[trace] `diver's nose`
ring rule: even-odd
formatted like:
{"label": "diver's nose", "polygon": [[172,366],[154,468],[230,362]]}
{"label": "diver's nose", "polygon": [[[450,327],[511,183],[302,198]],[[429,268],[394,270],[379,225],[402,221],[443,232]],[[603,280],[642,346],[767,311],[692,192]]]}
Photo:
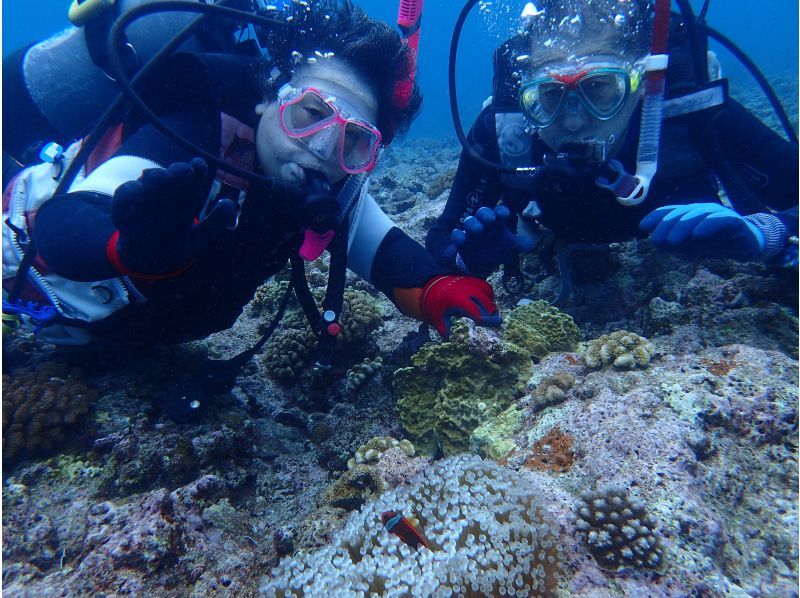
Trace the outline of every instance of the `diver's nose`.
{"label": "diver's nose", "polygon": [[325,128],[316,133],[309,138],[308,143],[309,148],[315,156],[324,161],[328,161],[335,157],[335,153],[338,145],[338,141],[339,125],[333,125]]}
{"label": "diver's nose", "polygon": [[566,99],[562,115],[562,123],[565,129],[571,132],[575,132],[585,125],[587,120],[587,114],[578,97],[576,92],[572,89]]}

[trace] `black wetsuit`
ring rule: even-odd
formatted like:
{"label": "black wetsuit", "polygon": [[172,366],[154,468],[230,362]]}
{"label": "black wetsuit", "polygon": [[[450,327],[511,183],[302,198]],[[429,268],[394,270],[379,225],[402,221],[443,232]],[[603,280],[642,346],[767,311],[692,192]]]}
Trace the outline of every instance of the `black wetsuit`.
{"label": "black wetsuit", "polygon": [[[197,339],[231,326],[262,283],[285,267],[291,254],[300,246],[302,228],[289,199],[255,184],[250,187],[235,230],[223,232],[197,254],[188,270],[174,277],[153,281],[132,280],[148,299],[142,303],[134,302],[89,327],[95,337],[128,342],[174,342]],[[147,85],[142,95],[155,106],[162,119],[175,130],[214,154],[220,149],[220,112],[228,113],[255,130],[258,120],[253,108],[263,100],[263,89],[259,84],[260,70],[252,60],[228,56],[177,55]],[[51,270],[73,280],[101,280],[119,275],[106,258],[106,244],[116,228],[110,217],[111,201],[110,195],[81,191],[54,198],[39,210],[33,228],[33,238],[42,259]],[[423,247],[394,227],[379,241],[368,277],[375,286],[393,300],[393,289],[422,287],[429,278],[446,272]],[[163,137],[152,126],[132,117],[125,122],[122,143],[112,156],[140,156],[165,166],[177,161],[187,161],[194,157]]]}
{"label": "black wetsuit", "polygon": [[[666,120],[663,126],[658,170],[645,202],[635,207],[621,206],[611,192],[594,184],[596,172],[581,175],[552,172],[530,181],[528,189],[522,190],[503,184],[498,173],[477,163],[466,152],[462,154],[449,199],[442,213],[428,232],[426,245],[444,264],[455,268],[455,251],[450,234],[481,206],[493,207],[501,200],[514,212],[523,210],[530,200],[535,200],[542,212],[536,221],[554,233],[556,237],[570,243],[606,243],[644,236],[637,225],[644,216],[663,205],[718,201],[718,176],[738,212],[744,215],[764,210],[764,206],[780,211],[777,215],[786,225],[790,235],[797,235],[798,165],[798,147],[780,137],[736,102],[731,100],[716,112],[711,127],[691,126],[692,115]],[[497,163],[500,158],[493,113],[490,105],[482,111],[469,134],[473,145],[482,148],[486,157]],[[635,173],[640,115],[638,110],[632,118],[618,159],[628,172]],[[534,137],[530,155],[530,164],[542,165],[545,154],[552,153],[538,137]],[[719,144],[719,164],[710,163],[709,152],[701,151],[714,143]]]}

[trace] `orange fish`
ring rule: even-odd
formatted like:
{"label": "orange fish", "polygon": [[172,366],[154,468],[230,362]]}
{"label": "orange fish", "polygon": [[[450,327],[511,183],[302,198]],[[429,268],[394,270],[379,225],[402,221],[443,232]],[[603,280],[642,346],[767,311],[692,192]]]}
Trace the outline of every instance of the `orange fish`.
{"label": "orange fish", "polygon": [[404,542],[413,548],[417,549],[421,545],[431,550],[429,542],[421,532],[405,517],[401,514],[394,511],[387,511],[382,513],[381,519],[388,532],[396,535]]}

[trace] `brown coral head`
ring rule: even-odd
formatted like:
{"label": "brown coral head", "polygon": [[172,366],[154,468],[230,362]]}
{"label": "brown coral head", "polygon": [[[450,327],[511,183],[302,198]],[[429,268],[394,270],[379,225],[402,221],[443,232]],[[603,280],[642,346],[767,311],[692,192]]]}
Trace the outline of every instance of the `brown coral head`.
{"label": "brown coral head", "polygon": [[549,471],[557,473],[563,473],[569,470],[574,462],[573,437],[565,433],[558,427],[554,427],[544,436],[534,443],[532,455],[526,460],[524,465],[528,468],[543,471]]}

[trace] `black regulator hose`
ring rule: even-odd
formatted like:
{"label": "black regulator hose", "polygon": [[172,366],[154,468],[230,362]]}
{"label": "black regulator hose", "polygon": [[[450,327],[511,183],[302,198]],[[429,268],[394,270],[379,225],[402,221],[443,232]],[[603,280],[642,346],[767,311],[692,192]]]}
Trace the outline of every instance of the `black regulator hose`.
{"label": "black regulator hose", "polygon": [[451,113],[456,134],[463,148],[470,156],[474,160],[483,166],[505,174],[520,174],[526,172],[533,175],[536,171],[534,167],[523,169],[506,166],[487,159],[480,155],[472,146],[464,133],[459,111],[456,84],[456,62],[459,40],[464,23],[471,10],[479,0],[468,0],[462,9],[457,19],[452,35],[449,55],[448,80],[449,97]]}
{"label": "black regulator hose", "polygon": [[722,45],[742,63],[759,85],[766,96],[789,140],[798,145],[798,135],[792,126],[784,107],[767,80],[752,60],[731,40],[716,30],[705,24],[699,24],[698,26],[701,31]]}
{"label": "black regulator hose", "polygon": [[126,12],[115,21],[109,33],[108,42],[108,52],[110,65],[117,82],[123,94],[138,112],[157,130],[177,145],[193,155],[201,157],[209,164],[232,174],[261,183],[269,190],[273,190],[277,185],[276,179],[263,176],[228,163],[194,144],[168,127],[158,115],[150,109],[134,89],[132,83],[125,72],[118,49],[126,28],[133,22],[149,14],[165,11],[182,12],[194,12],[228,18],[240,21],[270,26],[287,27],[287,23],[266,17],[235,9],[220,6],[193,2],[161,1],[141,5]]}
{"label": "black regulator hose", "polygon": [[[83,144],[68,168],[64,173],[53,196],[64,194],[68,189],[93,150],[101,139],[104,132],[118,116],[126,101],[125,95],[120,93],[104,112],[90,133],[84,136]],[[189,38],[205,17],[199,17],[181,30],[143,65],[132,79],[132,84],[136,83],[146,76],[163,58],[169,55]],[[111,54],[117,58],[118,65],[120,62],[116,47]]]}

